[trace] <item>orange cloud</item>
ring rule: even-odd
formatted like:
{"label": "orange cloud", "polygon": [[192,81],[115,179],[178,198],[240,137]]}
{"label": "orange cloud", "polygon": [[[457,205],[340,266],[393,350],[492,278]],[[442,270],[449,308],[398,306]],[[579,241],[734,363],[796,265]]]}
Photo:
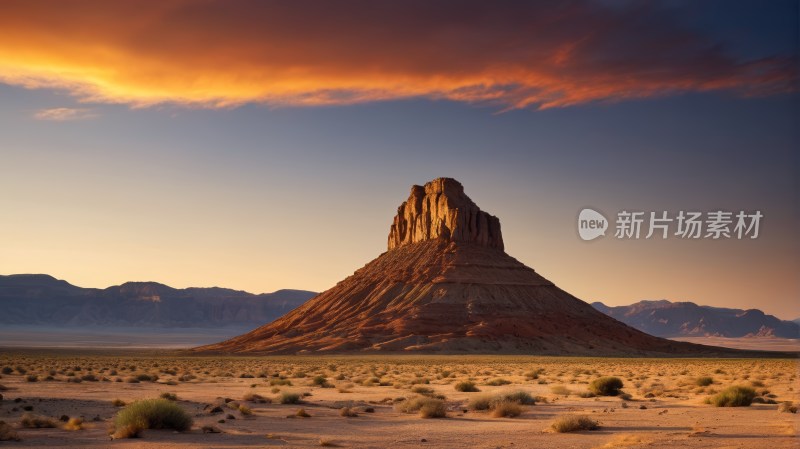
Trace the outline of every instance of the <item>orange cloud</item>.
{"label": "orange cloud", "polygon": [[333,2],[322,0],[272,1],[142,1],[4,1],[0,17],[0,82],[32,88],[64,89],[89,102],[123,103],[138,107],[165,103],[197,107],[231,107],[247,103],[274,105],[331,105],[419,97],[498,105],[504,109],[560,107],[598,101],[612,101],[727,88],[741,95],[768,95],[792,90],[792,60],[772,57],[747,62],[735,61],[707,39],[682,27],[678,19],[633,2],[631,11],[609,10],[589,2],[517,3],[471,2],[388,2],[368,0]]}
{"label": "orange cloud", "polygon": [[34,118],[45,120],[61,121],[85,119],[97,117],[99,115],[90,113],[89,109],[54,108],[56,109],[44,109],[36,111],[33,115]]}

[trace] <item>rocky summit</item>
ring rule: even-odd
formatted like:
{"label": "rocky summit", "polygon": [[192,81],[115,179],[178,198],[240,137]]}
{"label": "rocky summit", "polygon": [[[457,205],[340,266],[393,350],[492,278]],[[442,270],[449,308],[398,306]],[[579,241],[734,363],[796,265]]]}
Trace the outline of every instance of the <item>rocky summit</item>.
{"label": "rocky summit", "polygon": [[387,251],[336,285],[280,318],[251,332],[221,343],[199,348],[195,351],[266,354],[292,354],[358,352],[489,353],[610,355],[703,354],[737,351],[672,341],[648,335],[604,314],[558,287],[505,252],[499,219],[481,210],[465,193],[463,186],[454,179],[440,178],[421,186],[413,186],[408,200],[401,204],[390,228]]}

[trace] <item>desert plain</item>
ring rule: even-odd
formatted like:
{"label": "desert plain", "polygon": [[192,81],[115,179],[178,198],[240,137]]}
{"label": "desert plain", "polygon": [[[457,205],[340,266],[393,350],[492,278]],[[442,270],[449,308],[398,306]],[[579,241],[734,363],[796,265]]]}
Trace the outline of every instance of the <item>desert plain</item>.
{"label": "desert plain", "polygon": [[[303,447],[399,448],[425,447],[448,448],[641,448],[797,448],[797,415],[789,403],[797,403],[798,365],[794,359],[670,358],[608,358],[469,355],[387,355],[230,357],[190,356],[181,352],[161,350],[7,349],[0,353],[1,390],[0,417],[3,438],[18,437],[0,443],[9,447],[101,448],[106,447],[180,448]],[[138,401],[157,399],[177,406],[192,420],[185,429],[144,429],[134,438],[121,438],[118,416]],[[749,406],[716,407],[712,400],[732,385],[746,387],[756,393]],[[596,395],[590,391],[593,380],[616,376],[623,384],[613,395]],[[595,430],[571,430],[565,423],[579,421]]]}

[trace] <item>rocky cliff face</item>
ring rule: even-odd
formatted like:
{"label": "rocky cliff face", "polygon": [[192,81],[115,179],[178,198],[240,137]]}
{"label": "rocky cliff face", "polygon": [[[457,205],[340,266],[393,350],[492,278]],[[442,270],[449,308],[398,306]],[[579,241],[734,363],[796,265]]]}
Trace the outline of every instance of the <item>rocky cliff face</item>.
{"label": "rocky cliff face", "polygon": [[481,210],[466,196],[460,182],[447,178],[440,178],[421,187],[413,186],[409,200],[400,207],[391,227],[389,250],[342,281],[276,321],[228,341],[196,349],[197,353],[208,352],[273,354],[333,353],[355,351],[378,352],[565,354],[602,355],[706,354],[737,351],[670,341],[648,335],[607,316],[566,292],[504,252],[499,220]]}
{"label": "rocky cliff face", "polygon": [[504,248],[499,219],[481,210],[464,192],[463,186],[456,180],[449,178],[439,178],[422,186],[414,185],[408,200],[402,203],[393,221],[388,239],[388,249],[392,250],[406,244],[410,244],[432,239],[441,239],[452,242],[463,242],[503,250]]}

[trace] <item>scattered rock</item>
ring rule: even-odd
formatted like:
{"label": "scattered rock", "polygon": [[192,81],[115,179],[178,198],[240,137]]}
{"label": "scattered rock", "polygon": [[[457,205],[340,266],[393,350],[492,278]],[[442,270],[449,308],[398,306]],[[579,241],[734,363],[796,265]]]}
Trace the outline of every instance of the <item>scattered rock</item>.
{"label": "scattered rock", "polygon": [[225,418],[229,420],[233,420],[236,419],[234,415],[230,414],[227,414]]}

